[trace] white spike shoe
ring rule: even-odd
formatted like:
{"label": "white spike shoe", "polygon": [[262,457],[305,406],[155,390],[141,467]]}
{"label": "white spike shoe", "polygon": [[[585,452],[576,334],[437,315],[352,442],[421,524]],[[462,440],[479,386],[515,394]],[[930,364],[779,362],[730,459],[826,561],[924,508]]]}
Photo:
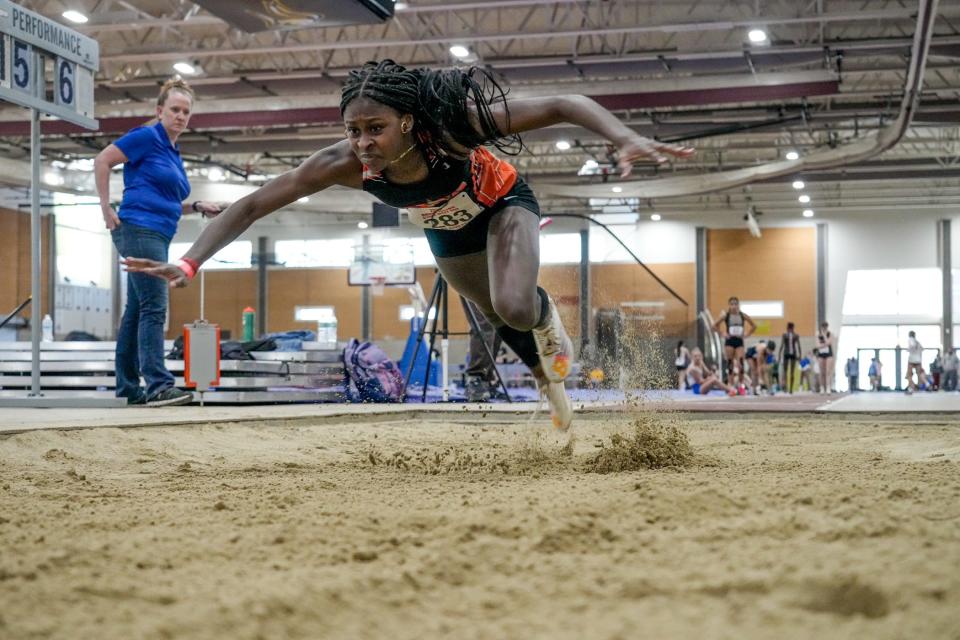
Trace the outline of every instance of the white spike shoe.
{"label": "white spike shoe", "polygon": [[554,427],[561,431],[567,431],[570,427],[573,417],[573,409],[563,383],[561,382],[539,382],[540,400],[541,406],[544,399],[549,403],[551,419]]}
{"label": "white spike shoe", "polygon": [[541,327],[535,327],[532,331],[543,373],[551,383],[561,383],[571,372],[573,345],[563,326],[556,306],[552,298],[548,298],[549,304],[549,315],[547,323]]}

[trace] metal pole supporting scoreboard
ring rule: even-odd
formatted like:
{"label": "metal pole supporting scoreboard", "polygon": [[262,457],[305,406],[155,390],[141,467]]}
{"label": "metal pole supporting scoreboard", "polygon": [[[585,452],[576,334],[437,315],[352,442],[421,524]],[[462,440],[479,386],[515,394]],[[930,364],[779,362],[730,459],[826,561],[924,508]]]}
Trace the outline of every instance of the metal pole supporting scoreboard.
{"label": "metal pole supporting scoreboard", "polygon": [[115,404],[101,402],[54,402],[52,397],[44,400],[40,389],[41,285],[40,169],[41,157],[40,114],[46,114],[89,129],[98,129],[99,123],[94,117],[93,85],[94,75],[99,67],[99,46],[96,41],[45,17],[6,0],[0,0],[0,100],[26,107],[31,111],[31,265],[32,300],[31,316],[32,366],[31,390],[26,402],[9,402],[16,399],[5,398],[1,405],[40,406],[66,406]]}

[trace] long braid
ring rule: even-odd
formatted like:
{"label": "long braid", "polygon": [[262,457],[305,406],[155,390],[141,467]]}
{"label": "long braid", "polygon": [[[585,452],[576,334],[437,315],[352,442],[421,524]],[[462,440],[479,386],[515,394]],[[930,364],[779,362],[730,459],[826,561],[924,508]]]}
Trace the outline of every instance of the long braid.
{"label": "long braid", "polygon": [[[522,148],[522,142],[518,134],[504,134],[497,125],[490,106],[503,102],[509,123],[509,113],[506,109],[506,93],[487,71],[474,67],[465,72],[458,70],[437,71],[426,69],[407,69],[391,60],[366,62],[360,69],[351,72],[342,90],[340,107],[342,114],[350,102],[359,97],[366,97],[404,113],[412,113],[416,124],[433,146],[443,151],[456,154],[457,150],[450,147],[449,140],[470,149],[489,144],[508,154],[517,154]],[[479,131],[475,128],[474,121],[479,125]]]}

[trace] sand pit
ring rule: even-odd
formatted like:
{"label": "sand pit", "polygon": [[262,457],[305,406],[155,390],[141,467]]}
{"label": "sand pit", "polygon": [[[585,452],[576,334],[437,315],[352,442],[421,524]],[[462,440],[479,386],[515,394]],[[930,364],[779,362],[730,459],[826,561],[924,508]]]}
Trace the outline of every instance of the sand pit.
{"label": "sand pit", "polygon": [[960,639],[960,432],[952,424],[879,418],[645,416],[657,446],[672,442],[670,463],[596,469],[605,449],[626,445],[629,455],[613,461],[645,459],[635,416],[596,416],[577,422],[574,441],[517,418],[485,419],[466,413],[461,420],[421,417],[372,423],[356,421],[30,432],[0,439],[0,638],[592,638]]}

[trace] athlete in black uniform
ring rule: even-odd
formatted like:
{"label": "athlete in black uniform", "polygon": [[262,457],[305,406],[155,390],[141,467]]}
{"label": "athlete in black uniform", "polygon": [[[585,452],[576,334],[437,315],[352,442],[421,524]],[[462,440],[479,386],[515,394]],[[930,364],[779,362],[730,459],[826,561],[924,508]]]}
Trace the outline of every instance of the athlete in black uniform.
{"label": "athlete in black uniform", "polygon": [[728,307],[714,324],[714,330],[719,331],[725,339],[724,346],[724,355],[727,365],[727,383],[742,388],[745,363],[745,339],[754,333],[756,326],[753,320],[739,308],[739,299],[733,295],[728,301]]}
{"label": "athlete in black uniform", "polygon": [[787,392],[792,394],[793,390],[794,375],[797,362],[801,354],[800,340],[795,330],[795,324],[792,322],[787,322],[787,331],[782,335],[779,356],[779,360],[784,370],[785,383]]}
{"label": "athlete in black uniform", "polygon": [[550,403],[555,426],[568,429],[573,413],[562,383],[569,370],[572,349],[552,300],[537,284],[539,265],[539,207],[533,194],[511,165],[494,157],[483,145],[509,152],[521,149],[519,133],[565,122],[580,126],[612,141],[617,148],[622,176],[628,175],[633,161],[645,157],[664,162],[666,154],[687,157],[694,150],[642,138],[594,101],[581,95],[508,100],[491,75],[482,69],[452,70],[408,69],[389,60],[369,62],[350,74],[342,90],[341,109],[348,139],[319,151],[298,166],[233,204],[208,226],[176,265],[132,258],[124,260],[129,271],[142,271],[168,279],[172,286],[185,286],[201,263],[232,241],[258,219],[300,198],[337,185],[368,191],[388,204],[407,208],[411,222],[424,228],[441,273],[457,291],[475,303],[519,357],[532,369]]}

